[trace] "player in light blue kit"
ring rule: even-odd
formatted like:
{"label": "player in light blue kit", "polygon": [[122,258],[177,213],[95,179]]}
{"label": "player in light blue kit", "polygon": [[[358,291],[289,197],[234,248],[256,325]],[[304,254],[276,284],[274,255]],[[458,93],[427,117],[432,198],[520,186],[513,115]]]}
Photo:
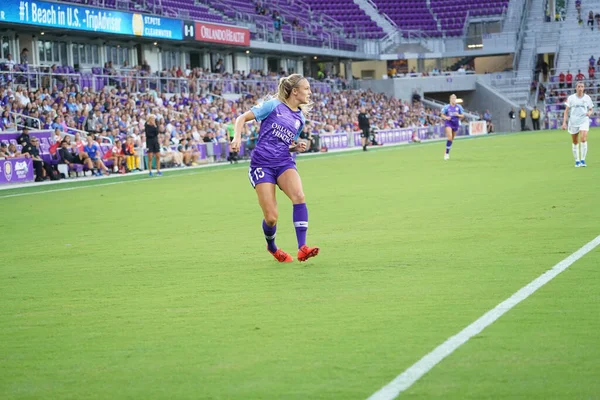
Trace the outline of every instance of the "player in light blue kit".
{"label": "player in light blue kit", "polygon": [[280,262],[293,262],[292,256],[275,246],[276,226],[278,215],[276,196],[276,185],[289,197],[293,204],[293,218],[298,244],[298,261],[304,261],[319,254],[319,247],[310,248],[306,244],[306,236],[308,225],[308,213],[301,181],[292,153],[306,151],[306,142],[296,142],[304,126],[305,120],[301,106],[309,107],[311,91],[309,83],[302,75],[294,74],[279,80],[278,93],[275,97],[256,106],[236,119],[234,129],[234,138],[231,144],[232,151],[239,151],[244,124],[255,119],[261,123],[257,144],[252,153],[249,171],[249,179],[258,196],[258,200],[263,212],[264,219],[262,224],[268,251]]}
{"label": "player in light blue kit", "polygon": [[450,103],[443,107],[441,114],[441,118],[445,120],[445,131],[447,138],[446,148],[444,156],[444,160],[448,160],[450,156],[449,155],[452,145],[455,136],[460,126],[460,119],[464,118],[464,111],[461,105],[456,104],[457,97],[453,93],[450,97]]}

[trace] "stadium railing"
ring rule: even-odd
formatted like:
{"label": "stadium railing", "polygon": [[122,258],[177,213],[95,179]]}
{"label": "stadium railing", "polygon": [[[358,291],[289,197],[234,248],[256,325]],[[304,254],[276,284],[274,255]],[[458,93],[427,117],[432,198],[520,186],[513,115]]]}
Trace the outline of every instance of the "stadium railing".
{"label": "stadium railing", "polygon": [[31,128],[31,126],[25,124],[24,120],[31,120],[36,122],[37,124],[37,128],[39,129],[43,126],[41,120],[37,118],[24,114],[12,111],[9,111],[9,114],[14,117],[16,125],[20,128],[24,128],[26,127]]}
{"label": "stadium railing", "polygon": [[61,88],[66,85],[79,85],[81,77],[81,74],[73,73],[62,73],[58,74],[48,73],[32,70],[34,71],[0,71],[0,84],[4,86],[12,88],[15,86],[25,86],[29,88],[50,88],[56,85],[57,87]]}
{"label": "stadium railing", "polygon": [[[13,89],[17,86],[23,86],[29,89],[51,88],[56,85],[60,90],[65,86],[74,85],[81,89],[86,87],[95,92],[102,90],[106,87],[120,87],[132,92],[143,92],[147,90],[156,90],[163,93],[174,94],[190,93],[191,86],[195,86],[195,93],[201,89],[207,89],[211,92],[217,90],[224,94],[234,94],[241,95],[251,93],[266,94],[265,89],[272,93],[277,90],[278,82],[277,78],[260,80],[256,79],[237,79],[228,77],[214,78],[201,78],[197,79],[133,75],[102,75],[87,73],[78,74],[42,72],[38,71],[16,72],[1,71],[0,76],[0,83],[7,87]],[[326,81],[311,81],[311,90],[316,93],[328,93],[343,89],[343,82],[334,80]]]}
{"label": "stadium railing", "polygon": [[517,33],[517,37],[516,41],[517,41],[514,52],[513,66],[513,70],[517,70],[519,64],[520,54],[522,50],[525,34],[527,33],[525,27],[527,23],[527,19],[529,14],[529,8],[530,0],[525,0],[523,7],[523,12],[521,15],[519,26]]}
{"label": "stadium railing", "polygon": [[517,71],[508,71],[506,72],[498,72],[487,74],[491,86],[498,87],[514,86],[525,83],[530,84],[530,78],[523,78],[518,76]]}
{"label": "stadium railing", "polygon": [[395,79],[416,78],[431,76],[450,76],[448,77],[457,76],[473,75],[477,74],[473,71],[457,72],[459,71],[442,71],[438,72],[428,72],[426,76],[425,74],[420,72],[410,73],[412,72],[404,73],[398,73],[391,78]]}

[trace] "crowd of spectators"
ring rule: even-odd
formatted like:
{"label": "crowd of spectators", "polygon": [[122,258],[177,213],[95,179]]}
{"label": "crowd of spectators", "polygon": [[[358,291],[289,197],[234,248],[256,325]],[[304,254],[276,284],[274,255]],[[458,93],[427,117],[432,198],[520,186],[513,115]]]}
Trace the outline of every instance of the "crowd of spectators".
{"label": "crowd of spectators", "polygon": [[[0,85],[0,131],[15,131],[19,125],[34,129],[53,130],[53,149],[63,163],[80,164],[97,174],[134,171],[139,169],[145,143],[144,125],[150,115],[155,115],[158,126],[162,163],[175,166],[190,166],[199,163],[198,143],[229,143],[229,135],[236,117],[268,96],[275,94],[277,79],[286,72],[266,74],[251,70],[250,74],[235,73],[241,85],[248,85],[246,78],[259,78],[264,82],[273,82],[275,86],[262,84],[235,100],[227,100],[213,87],[200,85],[193,93],[169,94],[152,89],[141,92],[131,92],[127,86],[107,87],[99,92],[67,82],[63,87],[29,88],[24,85]],[[345,89],[338,91],[314,91],[312,96],[313,108],[306,116],[307,122],[301,138],[308,140],[312,151],[319,151],[318,138],[322,135],[357,131],[358,111],[362,106],[368,111],[373,128],[380,129],[432,126],[440,123],[439,111],[424,107],[420,101],[408,102],[370,91]],[[257,142],[259,125],[256,121],[246,125],[242,136],[249,154]],[[206,72],[198,69],[190,71],[175,68],[167,71],[168,74],[187,76]],[[109,146],[109,150],[94,151],[95,144]],[[105,64],[105,73],[112,73],[112,64]],[[17,113],[23,116],[15,120]],[[19,154],[12,149],[14,156]]]}
{"label": "crowd of spectators", "polygon": [[[595,69],[600,66],[600,60],[591,55],[588,61],[587,70],[587,77],[580,68],[574,76],[570,70],[562,71],[549,82],[545,85],[540,84],[539,91],[540,94],[538,100],[542,101],[545,100],[547,104],[551,105],[564,103],[573,90],[577,82],[584,82],[586,93],[590,95],[593,100],[599,99],[598,104],[600,107],[600,80],[596,80]],[[534,85],[531,90],[535,90]]]}
{"label": "crowd of spectators", "polygon": [[[24,119],[24,124],[36,129],[57,129],[72,134],[83,131],[109,137],[133,135],[135,139],[142,135],[145,118],[150,113],[157,115],[161,131],[176,139],[186,134],[197,140],[203,140],[209,135],[220,141],[225,135],[225,126],[233,121],[239,111],[248,109],[263,97],[274,93],[279,77],[286,75],[285,71],[266,73],[251,71],[247,74],[237,71],[232,74],[221,74],[221,78],[230,77],[237,81],[245,94],[235,101],[222,98],[219,88],[198,80],[198,87],[185,94],[169,95],[154,89],[148,89],[140,93],[124,85],[96,92],[87,87],[80,88],[77,84],[31,89],[24,85],[0,85],[0,130],[15,130],[16,124],[9,111],[33,117]],[[337,91],[313,91],[312,99],[315,104],[307,125],[316,133],[331,133],[355,127],[357,111],[360,106],[373,108],[373,121],[382,128],[392,128],[430,125],[439,122],[436,112],[369,91],[346,90]],[[192,69],[171,68],[160,72],[170,77],[191,76],[197,78],[209,73],[200,68]],[[111,64],[106,64],[104,73],[113,74],[113,68]]]}

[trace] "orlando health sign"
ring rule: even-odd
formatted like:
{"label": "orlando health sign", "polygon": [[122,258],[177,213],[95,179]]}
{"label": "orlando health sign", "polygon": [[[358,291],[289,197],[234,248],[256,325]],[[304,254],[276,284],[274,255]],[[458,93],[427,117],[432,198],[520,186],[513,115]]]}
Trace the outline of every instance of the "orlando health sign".
{"label": "orlando health sign", "polygon": [[58,3],[54,3],[42,1],[4,0],[0,12],[0,22],[33,25],[41,27],[76,30],[164,39],[179,40],[183,39],[183,21],[169,18],[116,11]]}

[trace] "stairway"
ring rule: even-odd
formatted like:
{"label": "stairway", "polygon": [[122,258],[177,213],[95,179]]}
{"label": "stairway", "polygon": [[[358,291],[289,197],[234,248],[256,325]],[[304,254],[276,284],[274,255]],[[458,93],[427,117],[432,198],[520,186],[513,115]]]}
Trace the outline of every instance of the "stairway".
{"label": "stairway", "polygon": [[568,3],[568,8],[566,18],[561,27],[558,59],[556,65],[557,73],[569,71],[575,76],[580,69],[587,78],[588,60],[592,54],[597,60],[600,56],[600,41],[599,43],[600,33],[596,24],[593,31],[587,25],[587,15],[589,11],[600,12],[600,0],[587,0],[582,3],[582,18],[584,22],[583,26],[579,26],[574,1]]}
{"label": "stairway", "polygon": [[395,33],[398,29],[396,25],[384,14],[380,13],[377,7],[369,0],[354,0],[352,1],[360,7],[365,13],[368,16],[380,27],[382,28],[386,35],[391,35]]}
{"label": "stairway", "polygon": [[530,101],[530,87],[533,77],[537,52],[536,43],[538,32],[545,23],[543,10],[544,0],[531,0],[529,4],[529,8],[522,11],[526,13],[526,20],[523,27],[523,32],[519,32],[523,35],[523,40],[521,49],[514,55],[518,58],[518,62],[515,68],[514,77],[507,80],[493,87],[505,96],[510,100],[520,105],[528,105]]}

